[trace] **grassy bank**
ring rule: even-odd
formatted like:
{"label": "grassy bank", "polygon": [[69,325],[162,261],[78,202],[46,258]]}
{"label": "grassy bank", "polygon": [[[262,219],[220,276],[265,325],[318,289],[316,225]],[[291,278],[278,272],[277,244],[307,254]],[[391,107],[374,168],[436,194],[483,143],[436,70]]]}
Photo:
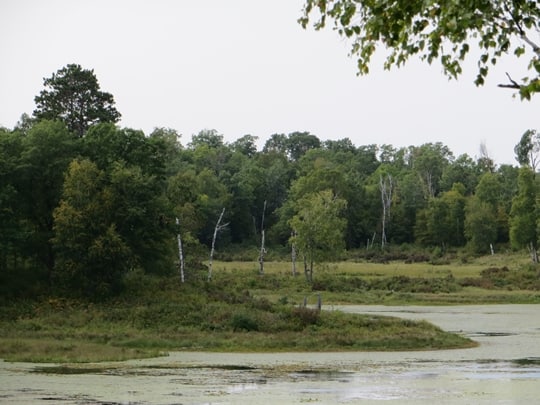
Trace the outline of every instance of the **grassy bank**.
{"label": "grassy bank", "polygon": [[[460,336],[445,332],[427,322],[416,322],[393,318],[345,314],[337,311],[321,311],[301,305],[292,298],[281,297],[273,301],[265,297],[254,294],[245,286],[268,283],[265,288],[268,296],[280,288],[275,283],[286,283],[271,275],[263,280],[257,275],[223,273],[216,276],[211,283],[197,282],[182,285],[176,280],[134,275],[128,281],[128,288],[121,297],[103,303],[94,303],[75,300],[49,298],[34,302],[20,302],[0,307],[0,357],[9,361],[54,362],[88,362],[157,356],[172,350],[239,351],[308,351],[445,349],[471,346],[475,343]],[[289,279],[290,286],[282,286],[284,290],[305,288],[304,283],[297,279]]]}
{"label": "grassy bank", "polygon": [[[307,284],[302,275],[292,277],[290,263],[268,262],[264,274],[259,276],[257,262],[214,262],[214,277],[210,283],[205,281],[204,272],[194,276],[184,285],[176,278],[151,277],[134,272],[127,277],[125,290],[119,297],[102,302],[48,297],[31,301],[10,302],[0,306],[0,358],[12,361],[53,362],[89,362],[158,356],[174,350],[235,351],[285,351],[414,350],[445,349],[471,346],[475,343],[461,336],[445,332],[430,324],[393,318],[346,314],[332,310],[332,304],[354,303],[399,305],[424,304],[540,303],[540,279],[538,269],[501,256],[495,256],[468,263],[458,262],[435,266],[427,263],[390,262],[385,264],[346,262],[321,266],[316,270],[313,284]],[[323,304],[323,312],[312,308],[320,296]]]}

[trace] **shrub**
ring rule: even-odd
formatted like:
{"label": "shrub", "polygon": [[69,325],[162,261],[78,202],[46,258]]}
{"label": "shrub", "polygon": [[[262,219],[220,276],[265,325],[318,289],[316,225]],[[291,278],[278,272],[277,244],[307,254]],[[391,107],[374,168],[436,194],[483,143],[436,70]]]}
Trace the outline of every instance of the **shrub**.
{"label": "shrub", "polygon": [[242,331],[240,330],[249,331],[259,331],[259,326],[257,321],[252,315],[245,312],[238,312],[233,315],[231,321],[231,326],[234,331]]}
{"label": "shrub", "polygon": [[291,317],[296,320],[297,320],[302,328],[305,328],[306,326],[318,324],[320,319],[320,311],[311,308],[303,307],[293,307],[291,311]]}

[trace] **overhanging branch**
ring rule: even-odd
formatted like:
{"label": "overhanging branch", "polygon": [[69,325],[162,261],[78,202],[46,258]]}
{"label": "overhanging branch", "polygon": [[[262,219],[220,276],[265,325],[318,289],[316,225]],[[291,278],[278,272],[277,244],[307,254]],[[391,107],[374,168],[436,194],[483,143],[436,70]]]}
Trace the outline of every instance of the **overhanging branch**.
{"label": "overhanging branch", "polygon": [[521,85],[511,78],[511,77],[507,72],[506,75],[508,78],[510,82],[511,83],[503,84],[498,84],[498,87],[504,88],[517,89],[517,90],[521,89]]}

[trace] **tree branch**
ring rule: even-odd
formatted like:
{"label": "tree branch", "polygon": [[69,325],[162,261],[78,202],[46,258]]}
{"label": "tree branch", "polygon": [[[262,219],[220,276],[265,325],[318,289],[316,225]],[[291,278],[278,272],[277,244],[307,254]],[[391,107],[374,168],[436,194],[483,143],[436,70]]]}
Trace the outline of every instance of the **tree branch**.
{"label": "tree branch", "polygon": [[526,34],[522,32],[520,36],[523,41],[532,47],[533,52],[538,56],[540,56],[540,48],[536,43],[529,39]]}
{"label": "tree branch", "polygon": [[518,32],[521,39],[532,48],[533,52],[538,56],[540,56],[540,46],[530,39],[527,35],[523,27],[522,26],[521,21],[517,18],[515,13],[512,12],[508,4],[505,2],[503,7],[510,17],[511,21],[517,29]]}
{"label": "tree branch", "polygon": [[514,80],[511,77],[507,72],[506,75],[508,78],[510,82],[511,83],[505,84],[498,84],[498,87],[504,88],[517,89],[517,90],[521,89],[521,85],[519,84]]}

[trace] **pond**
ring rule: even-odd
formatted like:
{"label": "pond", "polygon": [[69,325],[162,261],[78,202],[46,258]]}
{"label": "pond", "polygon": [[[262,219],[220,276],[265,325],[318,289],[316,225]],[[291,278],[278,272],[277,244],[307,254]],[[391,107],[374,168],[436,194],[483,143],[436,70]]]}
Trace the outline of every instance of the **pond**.
{"label": "pond", "polygon": [[475,404],[522,404],[538,403],[540,396],[540,305],[491,305],[487,306],[419,306],[396,307],[376,306],[337,306],[329,309],[427,320],[446,330],[464,334],[481,343],[477,348],[440,351],[325,353],[227,353],[175,352],[166,357],[117,363],[84,365],[69,368],[56,365],[0,362],[0,403],[19,404],[269,404],[277,403],[288,404],[314,403],[321,404],[391,403],[410,404],[454,403]]}

